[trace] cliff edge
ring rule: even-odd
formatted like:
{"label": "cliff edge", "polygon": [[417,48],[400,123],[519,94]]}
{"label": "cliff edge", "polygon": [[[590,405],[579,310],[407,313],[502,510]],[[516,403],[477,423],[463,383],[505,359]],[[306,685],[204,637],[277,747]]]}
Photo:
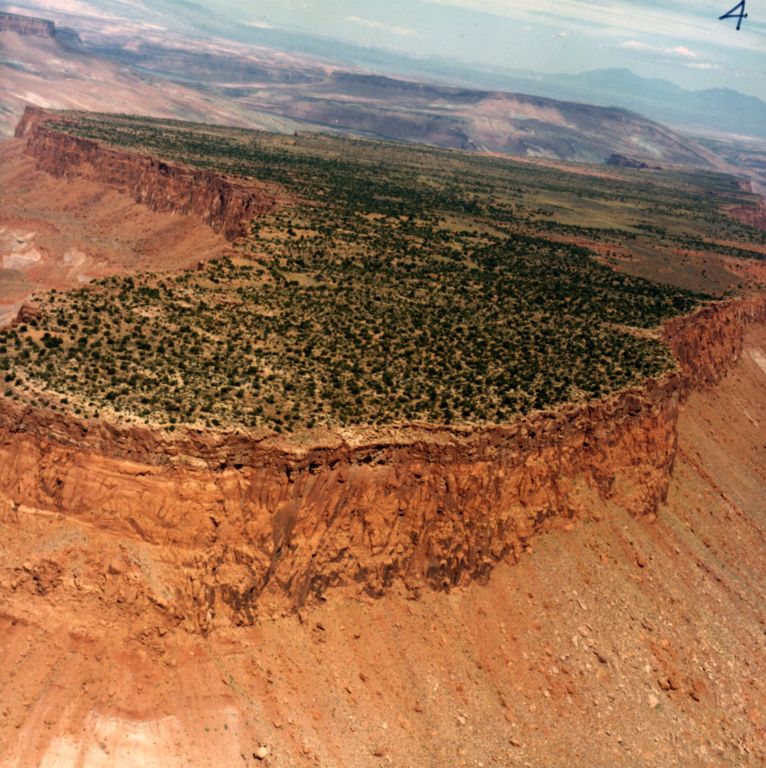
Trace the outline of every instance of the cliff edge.
{"label": "cliff edge", "polygon": [[277,185],[231,177],[211,171],[187,168],[180,165],[106,146],[96,141],[72,135],[51,126],[51,122],[66,123],[66,116],[34,107],[27,107],[15,131],[16,138],[26,139],[26,153],[36,159],[38,168],[57,178],[79,177],[104,183],[132,197],[135,202],[146,204],[152,211],[189,214],[197,217],[228,239],[233,240],[247,233],[251,222],[255,217],[270,212],[288,200],[287,195]]}
{"label": "cliff edge", "polygon": [[517,557],[538,533],[588,518],[595,501],[610,501],[636,516],[656,514],[667,494],[676,454],[679,403],[693,391],[714,384],[738,358],[747,326],[766,321],[766,297],[718,303],[666,324],[664,334],[679,361],[679,371],[603,400],[530,415],[505,426],[458,430],[414,425],[377,433],[341,433],[316,445],[290,443],[281,438],[187,431],[176,434],[83,420],[0,400],[0,490],[15,507],[45,510],[160,547],[186,579],[167,605],[190,630],[206,632],[223,623],[252,623],[260,610],[290,610],[322,596],[332,587],[350,584],[375,597],[398,585],[416,594],[421,588],[446,589],[473,579],[484,580],[499,561]]}
{"label": "cliff edge", "polygon": [[11,32],[23,36],[30,36],[53,40],[61,46],[70,50],[79,51],[85,49],[77,32],[70,28],[57,26],[52,20],[4,12],[0,12],[0,32]]}

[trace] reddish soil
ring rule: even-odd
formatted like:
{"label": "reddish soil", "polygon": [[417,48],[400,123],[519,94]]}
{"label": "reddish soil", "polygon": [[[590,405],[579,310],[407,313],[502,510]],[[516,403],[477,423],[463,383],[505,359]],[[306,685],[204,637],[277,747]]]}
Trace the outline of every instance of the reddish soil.
{"label": "reddish soil", "polygon": [[28,107],[16,129],[16,137],[26,139],[26,153],[36,159],[38,168],[60,179],[87,179],[105,183],[110,187],[128,195],[136,202],[146,204],[152,211],[194,215],[231,241],[245,234],[252,219],[277,207],[281,190],[277,185],[267,185],[254,180],[228,176],[214,171],[195,169],[105,145],[99,142],[67,134],[59,130],[48,128],[52,119],[68,119],[36,108]]}
{"label": "reddish soil", "polygon": [[[606,401],[532,416],[507,427],[461,434],[407,429],[392,434],[326,434],[322,445],[290,445],[245,434],[167,433],[100,422],[85,422],[3,401],[0,410],[0,768],[134,766],[488,766],[761,766],[766,760],[766,467],[764,439],[766,420],[766,304],[762,297],[712,306],[666,324],[665,335],[681,363],[679,372]],[[94,178],[50,179],[12,142],[3,148],[1,215],[7,241],[8,297],[23,293],[25,284],[66,287],[95,275],[146,269],[181,269],[228,246],[197,218],[150,211]]]}
{"label": "reddish soil", "polygon": [[35,159],[24,155],[24,141],[12,140],[0,143],[0,321],[10,319],[24,299],[37,289],[70,288],[95,277],[146,270],[178,270],[192,266],[202,259],[214,258],[230,251],[230,245],[195,216],[154,212],[100,181],[80,178],[68,179],[66,184],[37,168]]}
{"label": "reddish soil", "polygon": [[206,638],[177,629],[163,608],[179,577],[166,566],[164,548],[41,510],[4,505],[0,527],[0,766],[38,766],[254,765],[415,766],[761,766],[766,758],[766,559],[766,466],[763,435],[766,422],[766,329],[750,331],[739,364],[713,389],[692,394],[680,411],[678,456],[667,502],[656,517],[634,518],[617,504],[595,500],[586,518],[536,539],[515,565],[498,565],[485,587],[475,583],[444,594],[427,592],[414,601],[394,592],[374,601],[345,588],[298,615],[262,617],[252,627],[221,627]]}

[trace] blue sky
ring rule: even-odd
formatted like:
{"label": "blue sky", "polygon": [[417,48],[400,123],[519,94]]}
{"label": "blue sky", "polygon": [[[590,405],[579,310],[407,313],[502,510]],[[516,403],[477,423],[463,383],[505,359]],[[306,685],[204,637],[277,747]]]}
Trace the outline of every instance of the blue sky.
{"label": "blue sky", "polygon": [[423,56],[438,55],[494,67],[570,73],[605,67],[627,67],[641,75],[667,78],[689,88],[731,87],[766,99],[766,0],[747,0],[748,16],[738,33],[735,20],[718,21],[718,17],[732,7],[737,0],[620,0],[608,3],[595,0],[391,0],[252,0],[246,3],[223,0],[197,0],[201,4],[219,8],[251,25],[293,29]]}

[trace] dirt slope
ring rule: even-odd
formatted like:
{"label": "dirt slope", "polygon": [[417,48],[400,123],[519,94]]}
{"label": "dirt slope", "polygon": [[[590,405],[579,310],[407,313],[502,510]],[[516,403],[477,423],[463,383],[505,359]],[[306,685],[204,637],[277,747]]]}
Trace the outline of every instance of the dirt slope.
{"label": "dirt slope", "polygon": [[692,395],[681,411],[678,456],[668,501],[655,518],[634,518],[618,507],[594,500],[589,519],[537,539],[516,565],[499,565],[486,586],[474,585],[413,600],[394,594],[369,602],[337,589],[328,601],[297,616],[265,617],[249,628],[221,628],[206,639],[171,628],[157,604],[176,579],[156,547],[51,514],[3,504],[0,530],[0,766],[36,766],[367,766],[390,765],[427,766],[760,766],[766,758],[766,559],[766,466],[763,435],[766,422],[766,329],[749,333],[740,362],[716,388]]}
{"label": "dirt slope", "polygon": [[153,212],[107,184],[84,178],[69,179],[66,184],[37,168],[35,159],[24,154],[24,141],[10,140],[0,143],[0,322],[13,317],[19,306],[34,290],[48,288],[70,288],[95,277],[146,270],[175,270],[191,267],[202,258],[216,258],[231,249],[224,237],[214,232],[200,220],[192,216]]}

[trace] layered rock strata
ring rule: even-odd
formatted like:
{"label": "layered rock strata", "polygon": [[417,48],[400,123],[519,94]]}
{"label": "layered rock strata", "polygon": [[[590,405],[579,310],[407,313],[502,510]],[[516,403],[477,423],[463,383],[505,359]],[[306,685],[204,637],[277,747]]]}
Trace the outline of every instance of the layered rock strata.
{"label": "layered rock strata", "polygon": [[663,329],[663,338],[673,352],[681,371],[682,396],[686,396],[691,390],[706,388],[718,383],[738,359],[742,351],[745,330],[749,324],[766,324],[766,297],[755,296],[745,299],[716,303],[704,307],[692,315],[676,318],[666,322]]}
{"label": "layered rock strata", "polygon": [[246,233],[252,219],[273,210],[286,199],[276,186],[229,176],[216,172],[191,168],[104,145],[96,141],[72,135],[52,127],[51,121],[66,119],[38,108],[28,107],[16,129],[16,138],[26,138],[26,152],[36,159],[38,168],[58,178],[80,177],[99,181],[131,196],[135,202],[144,204],[154,211],[194,215],[231,241]]}
{"label": "layered rock strata", "polygon": [[16,510],[22,507],[56,513],[158,546],[186,576],[186,589],[168,598],[166,607],[192,628],[206,631],[219,622],[250,623],[260,609],[296,608],[336,585],[352,585],[374,596],[398,584],[414,592],[424,586],[443,590],[471,579],[485,579],[497,561],[518,555],[538,532],[588,516],[596,498],[615,501],[635,515],[653,515],[665,498],[675,458],[679,401],[694,387],[714,383],[738,356],[747,324],[766,321],[766,299],[714,304],[692,316],[667,323],[665,336],[679,358],[680,371],[600,401],[530,415],[504,426],[456,429],[410,425],[374,434],[339,433],[314,447],[244,434],[172,433],[79,420],[0,399],[0,489]]}
{"label": "layered rock strata", "polygon": [[101,424],[90,425],[1,401],[0,488],[15,503],[75,517],[85,522],[189,554],[187,565],[196,567],[206,587],[192,598],[213,606],[221,600],[238,620],[251,620],[261,595],[298,606],[334,585],[357,583],[369,594],[380,594],[398,580],[414,589],[422,585],[443,589],[471,578],[485,578],[498,560],[518,554],[536,532],[586,514],[592,496],[616,497],[635,514],[653,513],[664,498],[675,452],[679,379],[671,377],[597,404],[531,416],[510,426],[467,431],[403,429],[393,440],[355,443],[339,440],[336,445],[298,451],[271,441],[256,443],[243,436],[186,435],[176,439],[145,429],[123,429]]}
{"label": "layered rock strata", "polygon": [[9,13],[0,12],[0,32],[10,32],[22,36],[27,36],[50,39],[54,41],[64,48],[77,51],[83,50],[84,46],[78,34],[74,29],[58,26],[52,21],[45,19]]}
{"label": "layered rock strata", "polygon": [[20,35],[54,39],[56,30],[55,23],[46,19],[26,16],[3,12],[0,12],[0,32],[13,32]]}

